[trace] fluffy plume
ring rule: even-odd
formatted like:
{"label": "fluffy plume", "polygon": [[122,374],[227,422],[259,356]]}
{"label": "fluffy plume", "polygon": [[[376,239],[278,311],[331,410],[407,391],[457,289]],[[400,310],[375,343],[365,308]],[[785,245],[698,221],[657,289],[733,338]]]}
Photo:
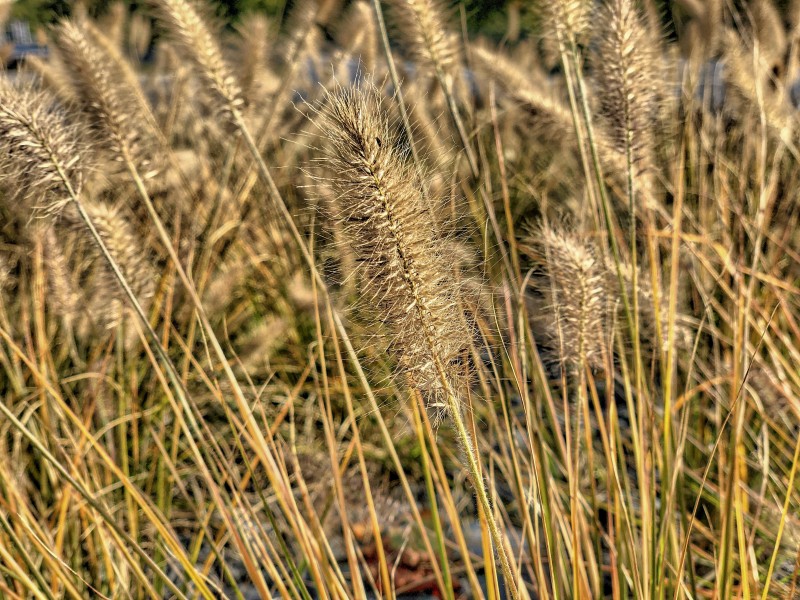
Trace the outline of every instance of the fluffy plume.
{"label": "fluffy plume", "polygon": [[56,31],[56,42],[64,58],[64,63],[73,83],[74,94],[79,99],[82,109],[88,116],[88,122],[100,142],[111,150],[118,160],[130,159],[141,165],[149,153],[148,147],[151,143],[143,133],[142,120],[136,113],[138,102],[136,92],[119,72],[111,58],[89,39],[85,31],[74,22],[65,21],[60,24]]}
{"label": "fluffy plume", "polygon": [[611,319],[609,277],[598,248],[579,234],[543,226],[530,236],[524,248],[540,268],[543,276],[534,279],[534,288],[539,292],[544,308],[535,318],[539,320],[540,330],[546,343],[557,350],[561,361],[572,368],[580,368],[585,365],[595,368],[603,367],[608,336],[608,324]]}
{"label": "fluffy plume", "polygon": [[117,48],[121,48],[123,45],[124,36],[129,14],[129,6],[127,2],[117,1],[112,3],[107,12],[101,20],[99,24],[105,33],[108,39],[114,43]]}
{"label": "fluffy plume", "polygon": [[771,0],[757,0],[752,9],[752,13],[755,36],[759,43],[761,51],[770,69],[779,67],[785,57],[788,42],[785,28],[780,13]]}
{"label": "fluffy plume", "polygon": [[[553,135],[574,137],[574,125],[569,108],[560,101],[551,90],[540,90],[532,84],[530,74],[521,70],[519,66],[503,55],[477,45],[470,48],[470,55],[474,62],[477,70],[492,80],[516,102],[520,104],[532,117],[537,127],[543,128],[544,132]],[[535,79],[544,81],[544,77]]]}
{"label": "fluffy plume", "polygon": [[248,15],[247,19],[238,29],[240,38],[239,43],[239,53],[241,64],[239,71],[239,79],[245,94],[250,94],[255,80],[266,65],[269,49],[269,39],[271,31],[270,23],[266,16],[259,14]]}
{"label": "fluffy plume", "polygon": [[318,9],[316,2],[309,0],[297,0],[287,18],[286,34],[281,45],[280,55],[284,63],[291,64],[304,49],[314,45],[317,41],[318,35],[316,21]]}
{"label": "fluffy plume", "polygon": [[80,143],[75,127],[66,123],[63,115],[51,96],[28,85],[14,86],[5,77],[0,77],[0,180],[6,183],[11,193],[16,197],[32,201],[34,206],[50,213],[57,212],[70,201],[72,193],[79,194],[86,166],[86,148]]}
{"label": "fluffy plume", "polygon": [[460,301],[460,288],[443,260],[443,243],[433,235],[429,212],[415,183],[414,170],[398,147],[398,140],[381,108],[380,92],[369,84],[361,84],[359,88],[342,89],[328,95],[319,126],[327,134],[330,150],[326,164],[336,176],[330,183],[342,207],[340,218],[358,259],[362,264],[363,293],[375,316],[386,323],[391,333],[390,351],[396,356],[400,371],[408,375],[426,397],[429,407],[440,409],[445,406],[446,393],[455,393],[463,376],[460,363],[470,345],[471,339]]}
{"label": "fluffy plume", "polygon": [[606,119],[611,140],[617,149],[624,153],[630,147],[634,164],[643,169],[649,160],[652,149],[653,128],[657,107],[655,88],[658,78],[654,67],[660,59],[653,50],[655,44],[633,0],[609,0],[599,10],[596,31],[596,51],[593,55],[600,114]]}
{"label": "fluffy plume", "polygon": [[135,55],[135,57],[140,59],[144,57],[152,42],[152,32],[151,19],[137,12],[130,17],[129,33],[128,40],[130,49]]}
{"label": "fluffy plume", "polygon": [[769,57],[761,51],[761,46],[751,47],[743,43],[735,31],[727,29],[720,36],[724,51],[724,65],[723,76],[733,92],[725,99],[731,108],[737,101],[743,104],[745,109],[757,110],[762,109],[767,117],[767,123],[775,129],[780,130],[786,125],[788,114],[782,97],[774,91],[770,81],[772,74]]}
{"label": "fluffy plume", "polygon": [[42,245],[44,262],[47,272],[48,299],[50,307],[61,317],[66,328],[71,331],[76,319],[80,312],[81,302],[81,295],[74,281],[66,258],[63,252],[61,236],[57,233],[53,225],[36,229]]}
{"label": "fluffy plume", "polygon": [[[654,353],[662,349],[666,350],[668,341],[669,307],[668,297],[661,291],[653,288],[652,282],[649,273],[639,271],[637,278],[637,292],[638,298],[640,337],[641,347]],[[611,289],[619,290],[619,294],[626,294],[628,298],[632,298],[633,288],[633,270],[630,264],[622,264],[622,274],[624,289],[620,290],[618,277],[616,271],[616,266],[609,259],[607,269],[609,276],[608,284]],[[692,341],[691,331],[686,327],[682,314],[677,314],[674,335],[674,345],[679,348],[685,348],[691,345]]]}
{"label": "fluffy plume", "polygon": [[419,64],[448,73],[457,62],[460,55],[457,38],[449,29],[443,8],[438,0],[392,0],[390,4],[397,31],[405,41],[406,49]]}
{"label": "fluffy plume", "polygon": [[337,25],[336,38],[340,45],[350,53],[355,55],[359,58],[364,70],[368,73],[372,73],[375,69],[378,44],[378,35],[374,13],[371,6],[365,0],[358,0],[351,4],[346,13]]}
{"label": "fluffy plume", "polygon": [[46,60],[40,57],[32,55],[25,58],[24,65],[24,69],[34,74],[40,83],[41,87],[50,91],[59,100],[65,105],[68,105],[75,101],[72,88],[61,59],[55,47],[52,47]]}
{"label": "fluffy plume", "polygon": [[[142,307],[146,310],[154,293],[154,274],[141,240],[136,234],[121,210],[106,204],[90,202],[84,202],[84,207],[110,254],[120,269]],[[87,296],[89,313],[93,321],[102,329],[113,329],[120,323],[127,300],[115,276],[92,241],[88,246],[91,253],[91,262],[84,276],[90,282]],[[73,211],[65,211],[63,220],[78,236],[87,236],[88,232],[84,223]]]}
{"label": "fluffy plume", "polygon": [[593,3],[592,0],[540,0],[539,5],[547,33],[555,35],[565,41],[577,39],[588,27]]}
{"label": "fluffy plume", "polygon": [[187,0],[157,0],[160,16],[165,26],[186,58],[195,65],[197,73],[210,93],[215,97],[220,112],[230,118],[244,103],[242,90],[224,60],[220,47],[196,7]]}

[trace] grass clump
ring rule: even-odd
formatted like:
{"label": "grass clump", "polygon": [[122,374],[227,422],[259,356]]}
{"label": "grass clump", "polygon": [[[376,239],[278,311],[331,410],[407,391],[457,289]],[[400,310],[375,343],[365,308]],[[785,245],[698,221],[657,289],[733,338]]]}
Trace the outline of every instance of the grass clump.
{"label": "grass clump", "polygon": [[199,2],[160,0],[131,12],[119,4],[95,21],[79,14],[49,31],[51,55],[0,75],[0,598],[403,598],[407,594],[446,598],[793,598],[799,593],[800,423],[798,203],[796,13],[768,0],[735,4],[684,2],[672,37],[663,35],[651,3],[560,1],[530,9],[538,27],[502,47],[458,34],[455,7],[435,1],[353,2],[340,12],[330,1],[295,2],[283,24],[253,14],[234,31],[217,30]]}

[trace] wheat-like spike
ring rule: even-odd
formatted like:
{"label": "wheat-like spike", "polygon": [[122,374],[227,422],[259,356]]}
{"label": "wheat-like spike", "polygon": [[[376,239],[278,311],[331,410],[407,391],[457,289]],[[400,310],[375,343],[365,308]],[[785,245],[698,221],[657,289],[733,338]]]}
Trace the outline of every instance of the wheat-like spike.
{"label": "wheat-like spike", "polygon": [[[83,206],[107,248],[109,253],[119,267],[139,303],[146,311],[155,290],[155,276],[142,241],[134,231],[121,209],[102,203],[84,201]],[[87,296],[90,318],[103,329],[112,329],[118,326],[127,307],[127,302],[114,274],[94,244],[90,242],[89,249],[91,253],[90,267],[91,272],[87,278],[91,283],[91,290]],[[87,236],[86,225],[73,210],[64,211],[62,220],[79,236]]]}
{"label": "wheat-like spike", "polygon": [[12,85],[7,78],[0,76],[0,181],[6,183],[11,194],[16,198],[32,201],[34,206],[48,213],[57,213],[70,201],[70,193],[64,181],[69,181],[76,194],[80,189],[87,166],[87,148],[81,143],[75,126],[67,124],[63,114],[51,96],[28,85]]}
{"label": "wheat-like spike", "polygon": [[758,47],[749,48],[733,30],[726,30],[720,35],[722,47],[724,48],[724,66],[723,75],[726,81],[737,94],[730,94],[731,98],[738,96],[745,104],[747,108],[764,111],[768,125],[778,131],[783,129],[789,116],[782,98],[771,88],[769,80],[771,73],[767,58],[760,52]]}
{"label": "wheat-like spike", "polygon": [[653,50],[656,46],[633,0],[609,0],[599,10],[595,33],[596,51],[593,58],[600,112],[607,123],[611,140],[619,151],[626,152],[630,149],[632,162],[640,170],[645,169],[650,161],[653,148],[653,129],[657,108],[655,91],[658,79],[655,66],[661,59]]}
{"label": "wheat-like spike", "polygon": [[376,66],[376,59],[378,48],[378,34],[374,11],[365,0],[357,0],[351,4],[337,25],[335,38],[342,48],[349,53],[357,55],[365,73],[373,73]]}
{"label": "wheat-like spike", "polygon": [[[668,297],[658,289],[654,289],[650,276],[646,273],[639,271],[636,278],[636,289],[638,297],[640,340],[642,347],[652,352],[656,352],[667,349],[669,320],[669,306]],[[633,269],[631,265],[624,263],[620,264],[624,289],[620,290],[619,279],[615,274],[616,267],[611,260],[607,260],[607,269],[609,276],[608,285],[610,289],[619,290],[618,294],[625,294],[630,298],[633,293]],[[682,321],[682,315],[678,313],[674,331],[674,343],[676,347],[685,348],[691,344],[691,332]]]}
{"label": "wheat-like spike", "polygon": [[239,46],[238,51],[240,63],[239,72],[239,78],[243,92],[247,97],[253,90],[253,85],[259,74],[265,68],[270,47],[269,41],[271,30],[271,24],[266,16],[260,14],[248,15],[248,19],[237,28],[239,35]]}
{"label": "wheat-like spike", "polygon": [[538,3],[546,33],[554,35],[563,42],[575,42],[589,26],[593,2],[589,0],[538,0]]}
{"label": "wheat-like spike", "polygon": [[303,51],[303,46],[308,46],[317,36],[317,26],[316,21],[318,10],[317,3],[313,0],[299,0],[294,3],[291,12],[287,15],[285,33],[280,46],[279,55],[282,61],[288,65],[292,63],[298,53]]}
{"label": "wheat-like spike", "polygon": [[771,0],[756,0],[752,6],[753,23],[755,31],[755,36],[760,45],[761,51],[766,57],[770,68],[779,66],[785,58],[788,43],[786,31],[782,18],[777,8]]}
{"label": "wheat-like spike", "polygon": [[[374,86],[366,83],[354,88],[338,90],[327,95],[321,126],[326,133],[331,150],[326,162],[336,176],[331,183],[342,210],[340,218],[354,250],[363,267],[364,292],[376,315],[388,325],[392,336],[390,349],[397,358],[400,370],[411,378],[427,398],[428,405],[441,411],[445,404],[443,396],[459,388],[458,381],[463,376],[459,363],[472,342],[460,306],[458,286],[443,261],[442,242],[432,235],[430,213],[424,203],[421,191],[416,188],[413,168],[398,149],[398,139],[381,110],[381,95]],[[448,391],[440,378],[443,370],[452,389]]]}
{"label": "wheat-like spike", "polygon": [[130,18],[128,38],[128,43],[129,51],[133,53],[135,58],[141,60],[146,54],[152,42],[152,27],[150,18],[136,11]]}
{"label": "wheat-like spike", "polygon": [[576,232],[543,226],[530,236],[524,247],[539,265],[545,276],[534,280],[534,286],[540,293],[549,309],[546,313],[547,322],[543,324],[547,343],[558,349],[561,361],[572,368],[579,369],[585,366],[600,368],[604,363],[610,318],[611,294],[609,271],[604,264],[598,247]]}
{"label": "wheat-like spike", "polygon": [[460,59],[458,38],[450,31],[442,5],[439,0],[391,0],[392,14],[398,34],[404,39],[407,50],[419,64],[449,74]]}
{"label": "wheat-like spike", "polygon": [[197,73],[207,88],[216,99],[219,110],[230,119],[244,103],[244,96],[241,88],[225,62],[219,45],[196,7],[189,0],[155,0],[159,9],[159,15],[165,26],[186,58],[195,65]]}
{"label": "wheat-like spike", "polygon": [[43,252],[44,263],[47,270],[48,299],[51,306],[62,319],[66,327],[71,330],[80,311],[80,306],[83,296],[73,280],[67,260],[63,252],[63,243],[54,226],[50,224],[38,229],[37,235],[40,236]]}
{"label": "wheat-like spike", "polygon": [[61,58],[58,54],[56,48],[52,48],[47,60],[32,55],[25,58],[24,63],[24,69],[34,74],[39,81],[41,86],[54,94],[64,105],[68,105],[75,101],[73,90],[68,77]]}
{"label": "wheat-like spike", "polygon": [[319,123],[329,142],[327,164],[336,175],[331,185],[341,198],[343,212],[341,217],[355,253],[362,262],[364,271],[363,285],[370,304],[391,332],[390,352],[396,356],[399,369],[421,393],[436,420],[446,415],[452,422],[479,502],[487,517],[487,522],[505,579],[509,596],[514,600],[520,599],[514,573],[485,486],[476,449],[464,421],[463,390],[467,382],[463,364],[472,345],[471,332],[462,308],[460,287],[444,261],[443,245],[430,221],[430,212],[416,183],[415,171],[398,148],[398,140],[381,108],[381,93],[372,85],[366,82],[327,94]]}
{"label": "wheat-like spike", "polygon": [[109,40],[119,49],[123,47],[125,31],[129,16],[129,3],[118,0],[111,4],[107,12],[101,19],[99,24],[102,29]]}
{"label": "wheat-like spike", "polygon": [[55,40],[65,60],[65,66],[73,82],[74,94],[79,100],[82,109],[87,115],[89,125],[101,143],[108,148],[119,161],[133,160],[140,168],[151,152],[152,142],[145,133],[147,124],[142,128],[142,119],[136,115],[138,100],[136,91],[130,87],[129,83],[116,67],[114,61],[89,38],[83,28],[74,22],[64,21],[56,29]]}
{"label": "wheat-like spike", "polygon": [[470,55],[475,65],[475,68],[492,80],[513,100],[518,103],[533,116],[537,125],[553,135],[574,137],[574,124],[569,107],[559,100],[551,90],[541,90],[532,83],[530,75],[522,71],[518,65],[505,56],[481,46],[475,45],[470,50]]}

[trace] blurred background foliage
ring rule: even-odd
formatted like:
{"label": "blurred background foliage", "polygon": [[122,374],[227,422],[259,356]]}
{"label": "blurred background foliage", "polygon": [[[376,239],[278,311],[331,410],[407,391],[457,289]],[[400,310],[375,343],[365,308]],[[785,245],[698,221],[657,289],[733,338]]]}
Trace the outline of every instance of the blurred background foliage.
{"label": "blurred background foliage", "polygon": [[[464,18],[470,33],[479,32],[484,35],[498,39],[502,38],[508,31],[509,18],[524,21],[512,26],[522,29],[530,26],[532,18],[531,11],[525,10],[525,5],[533,3],[523,0],[465,0],[462,4]],[[233,25],[249,12],[258,11],[280,18],[291,6],[294,0],[213,0],[219,18],[229,25]],[[16,0],[13,11],[13,17],[28,21],[34,27],[50,24],[59,18],[71,14],[76,3],[65,0]],[[102,15],[114,0],[82,0],[89,14],[96,17]],[[132,11],[146,2],[134,1],[129,2]],[[349,0],[343,0],[343,8]]]}
{"label": "blurred background foliage", "polygon": [[[471,36],[479,35],[492,39],[495,43],[507,41],[514,42],[537,31],[536,0],[449,0],[456,20],[462,22]],[[101,17],[116,0],[81,0],[77,3],[66,0],[12,0],[13,4],[11,17],[27,21],[33,30],[53,23],[62,17],[71,15],[77,4],[83,4],[91,17]],[[215,9],[218,20],[229,27],[234,27],[249,12],[263,12],[280,21],[297,0],[209,0]],[[643,5],[661,15],[666,36],[673,37],[685,19],[684,0],[640,0]],[[747,14],[748,0],[730,0],[731,8]],[[128,3],[132,12],[147,4],[147,0],[130,0]],[[774,4],[780,10],[785,12],[790,0],[775,0]],[[351,0],[339,0],[343,11]]]}

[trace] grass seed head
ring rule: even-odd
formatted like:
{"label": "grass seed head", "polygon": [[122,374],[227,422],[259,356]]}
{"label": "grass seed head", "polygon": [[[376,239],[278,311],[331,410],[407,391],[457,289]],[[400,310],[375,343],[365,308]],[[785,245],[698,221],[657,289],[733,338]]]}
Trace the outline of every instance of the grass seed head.
{"label": "grass seed head", "polygon": [[244,103],[244,96],[241,88],[225,62],[219,44],[198,9],[190,0],[156,0],[160,17],[166,29],[170,33],[184,57],[194,64],[198,76],[216,101],[218,110],[229,120],[233,112],[238,111]]}
{"label": "grass seed head", "polygon": [[396,28],[399,34],[405,42],[406,50],[420,65],[446,73],[451,72],[460,59],[458,39],[449,29],[444,9],[439,0],[392,0],[390,4]]}
{"label": "grass seed head", "polygon": [[658,79],[656,65],[663,59],[652,49],[656,47],[638,9],[632,0],[609,0],[599,9],[595,33],[596,51],[593,56],[593,65],[596,79],[600,113],[607,123],[610,137],[616,148],[624,153],[630,144],[634,163],[643,166],[650,159],[653,143],[653,128],[657,114],[656,87]]}
{"label": "grass seed head", "polygon": [[585,31],[589,26],[593,2],[589,0],[539,0],[538,5],[547,34],[554,35],[563,42],[576,41]]}
{"label": "grass seed head", "polygon": [[337,90],[327,95],[319,125],[326,134],[329,150],[325,163],[335,175],[330,184],[338,198],[341,212],[338,216],[362,269],[362,295],[374,316],[386,323],[390,336],[389,350],[395,355],[400,371],[409,377],[422,392],[436,416],[441,412],[447,393],[458,389],[464,377],[463,363],[471,343],[471,334],[461,306],[459,285],[444,262],[443,242],[434,235],[429,211],[417,186],[415,174],[381,105],[381,94],[372,84],[362,83],[356,87]]}
{"label": "grass seed head", "polygon": [[374,72],[378,53],[378,33],[374,13],[371,6],[364,0],[358,0],[351,4],[346,13],[337,26],[336,37],[342,47],[347,51],[356,55],[360,62],[364,71],[368,73]]}
{"label": "grass seed head", "polygon": [[603,367],[611,313],[610,308],[612,301],[608,284],[608,272],[604,265],[598,247],[576,233],[544,226],[528,237],[527,249],[544,273],[544,277],[535,279],[534,286],[542,296],[546,312],[538,317],[544,320],[544,334],[549,345],[557,349],[561,362],[573,368],[581,368],[585,365],[595,368]]}
{"label": "grass seed head", "polygon": [[[146,311],[155,290],[155,276],[143,243],[121,209],[104,203],[83,201],[84,207],[90,219],[140,304]],[[128,305],[127,300],[114,274],[92,240],[88,240],[90,256],[89,271],[84,274],[89,283],[90,292],[86,296],[90,317],[102,329],[112,329],[118,326]],[[80,236],[89,236],[86,224],[72,211],[65,211],[63,219],[70,229]]]}
{"label": "grass seed head", "polygon": [[100,144],[106,146],[119,161],[129,158],[142,167],[149,153],[147,148],[153,143],[144,132],[147,127],[142,127],[141,118],[137,113],[136,94],[117,70],[113,61],[101,48],[90,39],[85,28],[72,21],[63,21],[56,29],[55,40],[64,60],[65,67],[72,81],[73,93],[87,117],[87,123],[97,137]]}
{"label": "grass seed head", "polygon": [[80,140],[75,125],[68,122],[62,108],[58,106],[50,95],[26,84],[13,85],[7,78],[0,76],[0,179],[14,198],[31,202],[33,207],[48,213],[57,213],[71,200],[71,194],[79,194],[87,166],[87,148]]}

